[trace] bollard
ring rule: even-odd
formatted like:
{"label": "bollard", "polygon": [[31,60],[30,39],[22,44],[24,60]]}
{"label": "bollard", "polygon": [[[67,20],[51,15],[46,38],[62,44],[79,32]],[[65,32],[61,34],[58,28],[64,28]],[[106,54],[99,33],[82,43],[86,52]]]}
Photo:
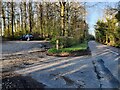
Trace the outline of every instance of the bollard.
{"label": "bollard", "polygon": [[60,41],[56,40],[56,48],[58,51],[59,47],[59,42]]}

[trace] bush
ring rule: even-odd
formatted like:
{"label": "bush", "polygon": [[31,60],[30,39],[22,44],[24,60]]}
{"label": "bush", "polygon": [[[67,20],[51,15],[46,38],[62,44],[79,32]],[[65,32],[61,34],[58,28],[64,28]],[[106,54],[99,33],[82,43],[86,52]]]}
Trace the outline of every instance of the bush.
{"label": "bush", "polygon": [[93,35],[89,34],[88,37],[89,40],[95,40],[95,37]]}
{"label": "bush", "polygon": [[120,42],[118,41],[116,41],[114,46],[118,48],[120,48]]}
{"label": "bush", "polygon": [[56,42],[57,39],[56,38],[52,38],[50,41],[51,45],[52,43],[54,48],[56,44]]}
{"label": "bush", "polygon": [[50,38],[45,38],[46,41],[50,41]]}
{"label": "bush", "polygon": [[74,42],[76,42],[74,38],[66,37],[60,37],[57,39],[58,38],[53,38],[51,41],[52,44],[55,45],[56,45],[56,40],[59,40],[59,48],[66,48],[71,46],[77,43]]}

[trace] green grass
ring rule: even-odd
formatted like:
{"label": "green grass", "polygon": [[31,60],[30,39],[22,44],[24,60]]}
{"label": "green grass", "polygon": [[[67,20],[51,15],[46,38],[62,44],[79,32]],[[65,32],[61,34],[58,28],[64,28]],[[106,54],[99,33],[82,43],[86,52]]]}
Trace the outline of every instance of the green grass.
{"label": "green grass", "polygon": [[74,51],[78,51],[82,50],[80,51],[88,49],[87,48],[87,42],[83,42],[85,43],[78,44],[67,48],[63,48],[58,50],[56,48],[52,48],[48,50],[48,53],[57,53],[68,52],[69,53]]}

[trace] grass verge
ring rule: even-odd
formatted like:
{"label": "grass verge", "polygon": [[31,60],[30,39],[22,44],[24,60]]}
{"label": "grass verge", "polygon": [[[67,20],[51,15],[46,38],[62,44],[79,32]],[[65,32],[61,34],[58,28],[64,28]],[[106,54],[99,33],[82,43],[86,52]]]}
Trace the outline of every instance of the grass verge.
{"label": "grass verge", "polygon": [[[63,48],[58,50],[56,48],[52,48],[48,50],[48,55],[52,55],[63,56],[69,56],[74,55],[72,56],[77,55],[81,55],[85,54],[85,53],[89,51],[87,50],[88,48],[87,42],[83,42],[85,43],[77,44],[75,45],[67,48]],[[82,53],[83,53],[83,54],[82,54]]]}

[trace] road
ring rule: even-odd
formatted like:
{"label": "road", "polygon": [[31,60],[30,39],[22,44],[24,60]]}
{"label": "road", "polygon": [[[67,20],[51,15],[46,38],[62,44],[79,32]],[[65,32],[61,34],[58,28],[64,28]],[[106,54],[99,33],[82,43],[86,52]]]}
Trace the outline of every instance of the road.
{"label": "road", "polygon": [[40,58],[40,62],[36,64],[35,64],[30,67],[15,71],[16,73],[21,74],[25,76],[29,76],[41,83],[42,83],[47,86],[44,88],[118,88],[120,80],[120,79],[118,76],[118,71],[120,68],[118,61],[120,61],[120,54],[118,49],[108,46],[100,44],[94,41],[90,41],[88,44],[92,54],[91,56],[87,56],[71,57],[59,57],[47,56],[44,58]]}
{"label": "road", "polygon": [[43,46],[44,45],[48,46],[48,42],[46,41],[7,41],[3,43],[2,43],[1,47],[2,45],[2,51],[3,57],[5,55],[9,55],[14,54],[12,55],[17,54],[21,54],[26,53],[30,51],[40,51]]}

